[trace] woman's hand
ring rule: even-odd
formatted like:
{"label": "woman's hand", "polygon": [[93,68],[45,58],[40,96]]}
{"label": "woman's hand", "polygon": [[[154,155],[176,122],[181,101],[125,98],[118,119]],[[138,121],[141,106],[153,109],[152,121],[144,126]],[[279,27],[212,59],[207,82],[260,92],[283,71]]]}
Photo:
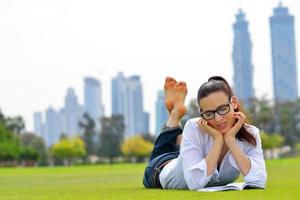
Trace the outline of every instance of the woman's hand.
{"label": "woman's hand", "polygon": [[223,141],[223,134],[216,129],[209,125],[207,121],[202,118],[200,118],[200,119],[197,123],[198,126],[206,133],[210,136],[213,137],[214,140],[218,139],[222,139]]}
{"label": "woman's hand", "polygon": [[228,139],[235,139],[236,134],[237,134],[240,129],[244,124],[246,120],[246,115],[241,112],[235,112],[234,114],[234,118],[237,120],[235,124],[234,123],[233,127],[228,130],[224,135],[225,142]]}

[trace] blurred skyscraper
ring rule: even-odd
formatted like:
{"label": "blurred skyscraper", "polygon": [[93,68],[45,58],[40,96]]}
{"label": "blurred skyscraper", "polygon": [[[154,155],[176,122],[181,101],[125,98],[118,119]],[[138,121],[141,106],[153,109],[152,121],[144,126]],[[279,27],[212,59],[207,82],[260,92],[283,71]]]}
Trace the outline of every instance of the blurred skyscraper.
{"label": "blurred skyscraper", "polygon": [[43,123],[42,114],[43,113],[37,112],[34,113],[34,132],[40,136],[45,140],[47,146],[49,147],[58,142],[62,133],[68,137],[72,137],[79,134],[82,132],[78,124],[82,118],[83,114],[83,108],[78,102],[77,97],[73,88],[69,88],[67,91],[67,94],[65,98],[65,106],[58,111],[57,111],[51,107],[48,108],[45,113],[45,120]]}
{"label": "blurred skyscraper", "polygon": [[126,80],[123,74],[124,73],[119,72],[116,77],[112,79],[111,85],[112,97],[112,115],[120,115],[118,114],[124,115],[125,112],[124,105],[126,93]]}
{"label": "blurred skyscraper", "polygon": [[61,125],[62,123],[60,114],[55,110],[51,107],[49,107],[46,111],[45,131],[45,135],[44,135],[47,146],[50,146],[57,142],[59,140],[61,133]]}
{"label": "blurred skyscraper", "polygon": [[62,114],[62,119],[63,125],[62,132],[66,134],[68,137],[72,137],[77,134],[81,133],[81,131],[78,122],[82,119],[83,113],[83,106],[79,105],[77,97],[73,88],[68,88],[67,90],[67,94],[65,98],[65,106],[60,111],[61,116]]}
{"label": "blurred skyscraper", "polygon": [[296,58],[295,40],[294,27],[294,17],[288,13],[288,7],[283,7],[281,3],[279,3],[279,6],[273,9],[273,16],[270,17],[271,37],[272,53],[273,75],[273,84],[274,98],[275,102],[280,102],[292,100],[296,99],[298,95],[298,90]]}
{"label": "blurred skyscraper", "polygon": [[149,113],[144,112],[143,105],[143,95],[142,84],[139,76],[132,76],[126,79],[122,73],[118,73],[116,77],[112,79],[112,115],[123,115],[124,119],[125,129],[125,136],[128,137],[138,134],[149,132]]}
{"label": "blurred skyscraper", "polygon": [[161,131],[161,129],[163,125],[166,121],[168,117],[168,113],[165,106],[165,96],[163,91],[158,91],[157,95],[156,106],[156,125],[155,134],[158,135]]}
{"label": "blurred skyscraper", "polygon": [[101,83],[97,80],[93,78],[87,76],[84,80],[84,112],[88,113],[90,117],[94,120],[96,126],[96,130],[101,130],[101,119],[104,115],[104,107],[102,101],[102,92]]}
{"label": "blurred skyscraper", "polygon": [[148,112],[143,112],[143,117],[144,121],[143,124],[144,122],[143,126],[142,133],[149,133],[150,129],[150,113]]}
{"label": "blurred skyscraper", "polygon": [[34,115],[34,133],[41,137],[44,137],[43,126],[44,126],[42,117],[42,113],[40,112],[35,112]]}
{"label": "blurred skyscraper", "polygon": [[251,50],[252,52],[252,45],[248,28],[248,22],[245,18],[245,13],[240,9],[236,16],[236,21],[233,25],[234,35],[233,51],[232,56],[234,68],[234,91],[240,101],[242,101],[245,107],[249,107],[250,99],[254,97],[253,80],[253,67],[251,59],[252,55]]}

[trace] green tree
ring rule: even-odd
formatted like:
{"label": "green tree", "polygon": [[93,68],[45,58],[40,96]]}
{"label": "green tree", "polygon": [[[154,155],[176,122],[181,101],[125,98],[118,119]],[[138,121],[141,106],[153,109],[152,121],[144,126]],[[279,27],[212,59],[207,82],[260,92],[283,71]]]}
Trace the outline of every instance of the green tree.
{"label": "green tree", "polygon": [[38,159],[40,163],[45,163],[47,158],[47,149],[44,140],[40,137],[32,133],[27,132],[23,134],[21,134],[21,143],[22,147],[26,149],[31,149],[29,150],[25,150],[30,153],[34,151],[35,152],[37,153],[37,159],[35,159],[36,162]]}
{"label": "green tree", "polygon": [[67,134],[62,132],[60,135],[60,139],[59,137],[60,141],[62,139],[67,139],[68,137],[68,135]]}
{"label": "green tree", "polygon": [[299,128],[300,122],[300,115],[299,117],[300,111],[300,104],[299,100],[294,102],[289,102],[279,103],[275,104],[276,115],[277,129],[285,139],[286,143],[287,144],[293,147],[299,140],[300,138],[300,126]]}
{"label": "green tree", "polygon": [[84,140],[86,148],[87,155],[91,155],[95,154],[95,147],[96,145],[94,141],[94,137],[96,133],[95,132],[95,123],[92,118],[87,114],[89,113],[84,113],[83,118],[83,120],[79,122],[79,126],[83,129],[83,134],[82,139]]}
{"label": "green tree", "polygon": [[61,139],[58,143],[54,144],[51,150],[52,153],[55,158],[62,159],[64,163],[64,165],[69,165],[70,163],[72,164],[73,159],[85,156],[86,152],[85,149],[85,145],[83,141],[83,140],[78,137],[74,137],[76,138],[66,139]]}
{"label": "green tree", "polygon": [[20,160],[25,162],[25,165],[34,165],[39,158],[39,154],[38,153],[35,149],[28,147],[22,147],[21,150],[19,158]]}
{"label": "green tree", "polygon": [[265,151],[265,153],[266,153],[268,150],[270,154],[266,154],[264,155],[269,157],[266,158],[276,158],[275,149],[276,148],[281,147],[284,141],[284,138],[280,135],[277,133],[267,134],[266,132],[262,131],[261,132],[262,147]]}
{"label": "green tree", "polygon": [[109,159],[110,163],[113,163],[113,158],[121,155],[120,146],[123,140],[125,127],[123,120],[123,116],[119,115],[114,115],[111,117],[103,117],[101,121],[102,126],[102,130],[100,136],[100,142],[99,155],[102,156],[106,157]]}
{"label": "green tree", "polygon": [[6,124],[5,123],[5,117],[0,108],[0,123]]}
{"label": "green tree", "polygon": [[274,109],[270,101],[264,97],[261,99],[257,99],[255,98],[251,99],[250,107],[248,111],[250,118],[250,122],[256,126],[257,126],[262,130],[264,130],[268,132],[274,132],[275,130],[275,124],[276,126],[274,115],[275,117]]}
{"label": "green tree", "polygon": [[284,139],[280,134],[276,133],[268,134],[266,132],[262,131],[261,130],[261,135],[262,145],[263,149],[271,149],[276,148],[282,146],[282,145],[284,141]]}
{"label": "green tree", "polygon": [[192,99],[189,103],[187,107],[187,112],[181,121],[182,125],[183,128],[185,124],[189,119],[197,117],[200,117],[200,109],[198,104],[197,99]]}
{"label": "green tree", "polygon": [[198,104],[197,99],[193,99],[189,102],[188,107],[187,114],[186,114],[189,118],[193,118],[201,116],[200,115],[200,109]]}
{"label": "green tree", "polygon": [[300,153],[300,143],[297,143],[295,146],[296,153],[299,155]]}
{"label": "green tree", "polygon": [[8,161],[15,160],[19,157],[20,149],[20,143],[19,139],[16,134],[7,129],[5,125],[4,124],[0,122],[0,161]]}
{"label": "green tree", "polygon": [[19,134],[24,130],[25,126],[25,124],[23,118],[20,116],[16,116],[18,117],[12,117],[14,118],[8,117],[6,120],[6,127],[10,130],[18,134]]}
{"label": "green tree", "polygon": [[128,157],[135,157],[140,158],[137,160],[142,160],[142,158],[147,157],[148,157],[152,151],[153,147],[153,143],[151,143],[147,141],[141,136],[134,136],[124,140],[121,146],[121,150],[124,155]]}

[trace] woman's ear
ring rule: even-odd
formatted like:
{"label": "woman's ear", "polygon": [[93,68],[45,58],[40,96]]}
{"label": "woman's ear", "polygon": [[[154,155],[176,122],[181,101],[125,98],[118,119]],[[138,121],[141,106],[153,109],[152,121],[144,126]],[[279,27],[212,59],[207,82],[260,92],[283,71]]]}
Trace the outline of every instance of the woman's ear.
{"label": "woman's ear", "polygon": [[234,109],[234,110],[238,109],[239,105],[238,100],[236,96],[232,96],[231,98],[231,102]]}

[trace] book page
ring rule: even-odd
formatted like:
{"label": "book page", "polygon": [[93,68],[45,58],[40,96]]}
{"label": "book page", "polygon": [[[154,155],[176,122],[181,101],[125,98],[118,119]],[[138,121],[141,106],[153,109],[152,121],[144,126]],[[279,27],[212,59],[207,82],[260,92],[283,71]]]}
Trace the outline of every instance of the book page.
{"label": "book page", "polygon": [[211,192],[222,191],[235,190],[252,189],[264,189],[264,187],[260,186],[259,185],[255,183],[240,182],[236,182],[234,183],[230,183],[224,186],[219,186],[209,187],[197,190],[200,192]]}
{"label": "book page", "polygon": [[238,183],[231,183],[224,186],[221,186],[209,187],[198,190],[198,191],[203,192],[211,192],[220,191],[235,190],[242,190],[243,188],[246,183],[244,182],[240,182]]}
{"label": "book page", "polygon": [[247,182],[237,182],[235,183],[231,183],[226,185],[226,186],[224,187],[230,189],[228,188],[232,189],[230,188],[236,188],[236,190],[242,190],[244,187],[246,183]]}
{"label": "book page", "polygon": [[200,192],[212,192],[219,191],[223,191],[225,186],[217,186],[213,187],[209,187],[197,190]]}

